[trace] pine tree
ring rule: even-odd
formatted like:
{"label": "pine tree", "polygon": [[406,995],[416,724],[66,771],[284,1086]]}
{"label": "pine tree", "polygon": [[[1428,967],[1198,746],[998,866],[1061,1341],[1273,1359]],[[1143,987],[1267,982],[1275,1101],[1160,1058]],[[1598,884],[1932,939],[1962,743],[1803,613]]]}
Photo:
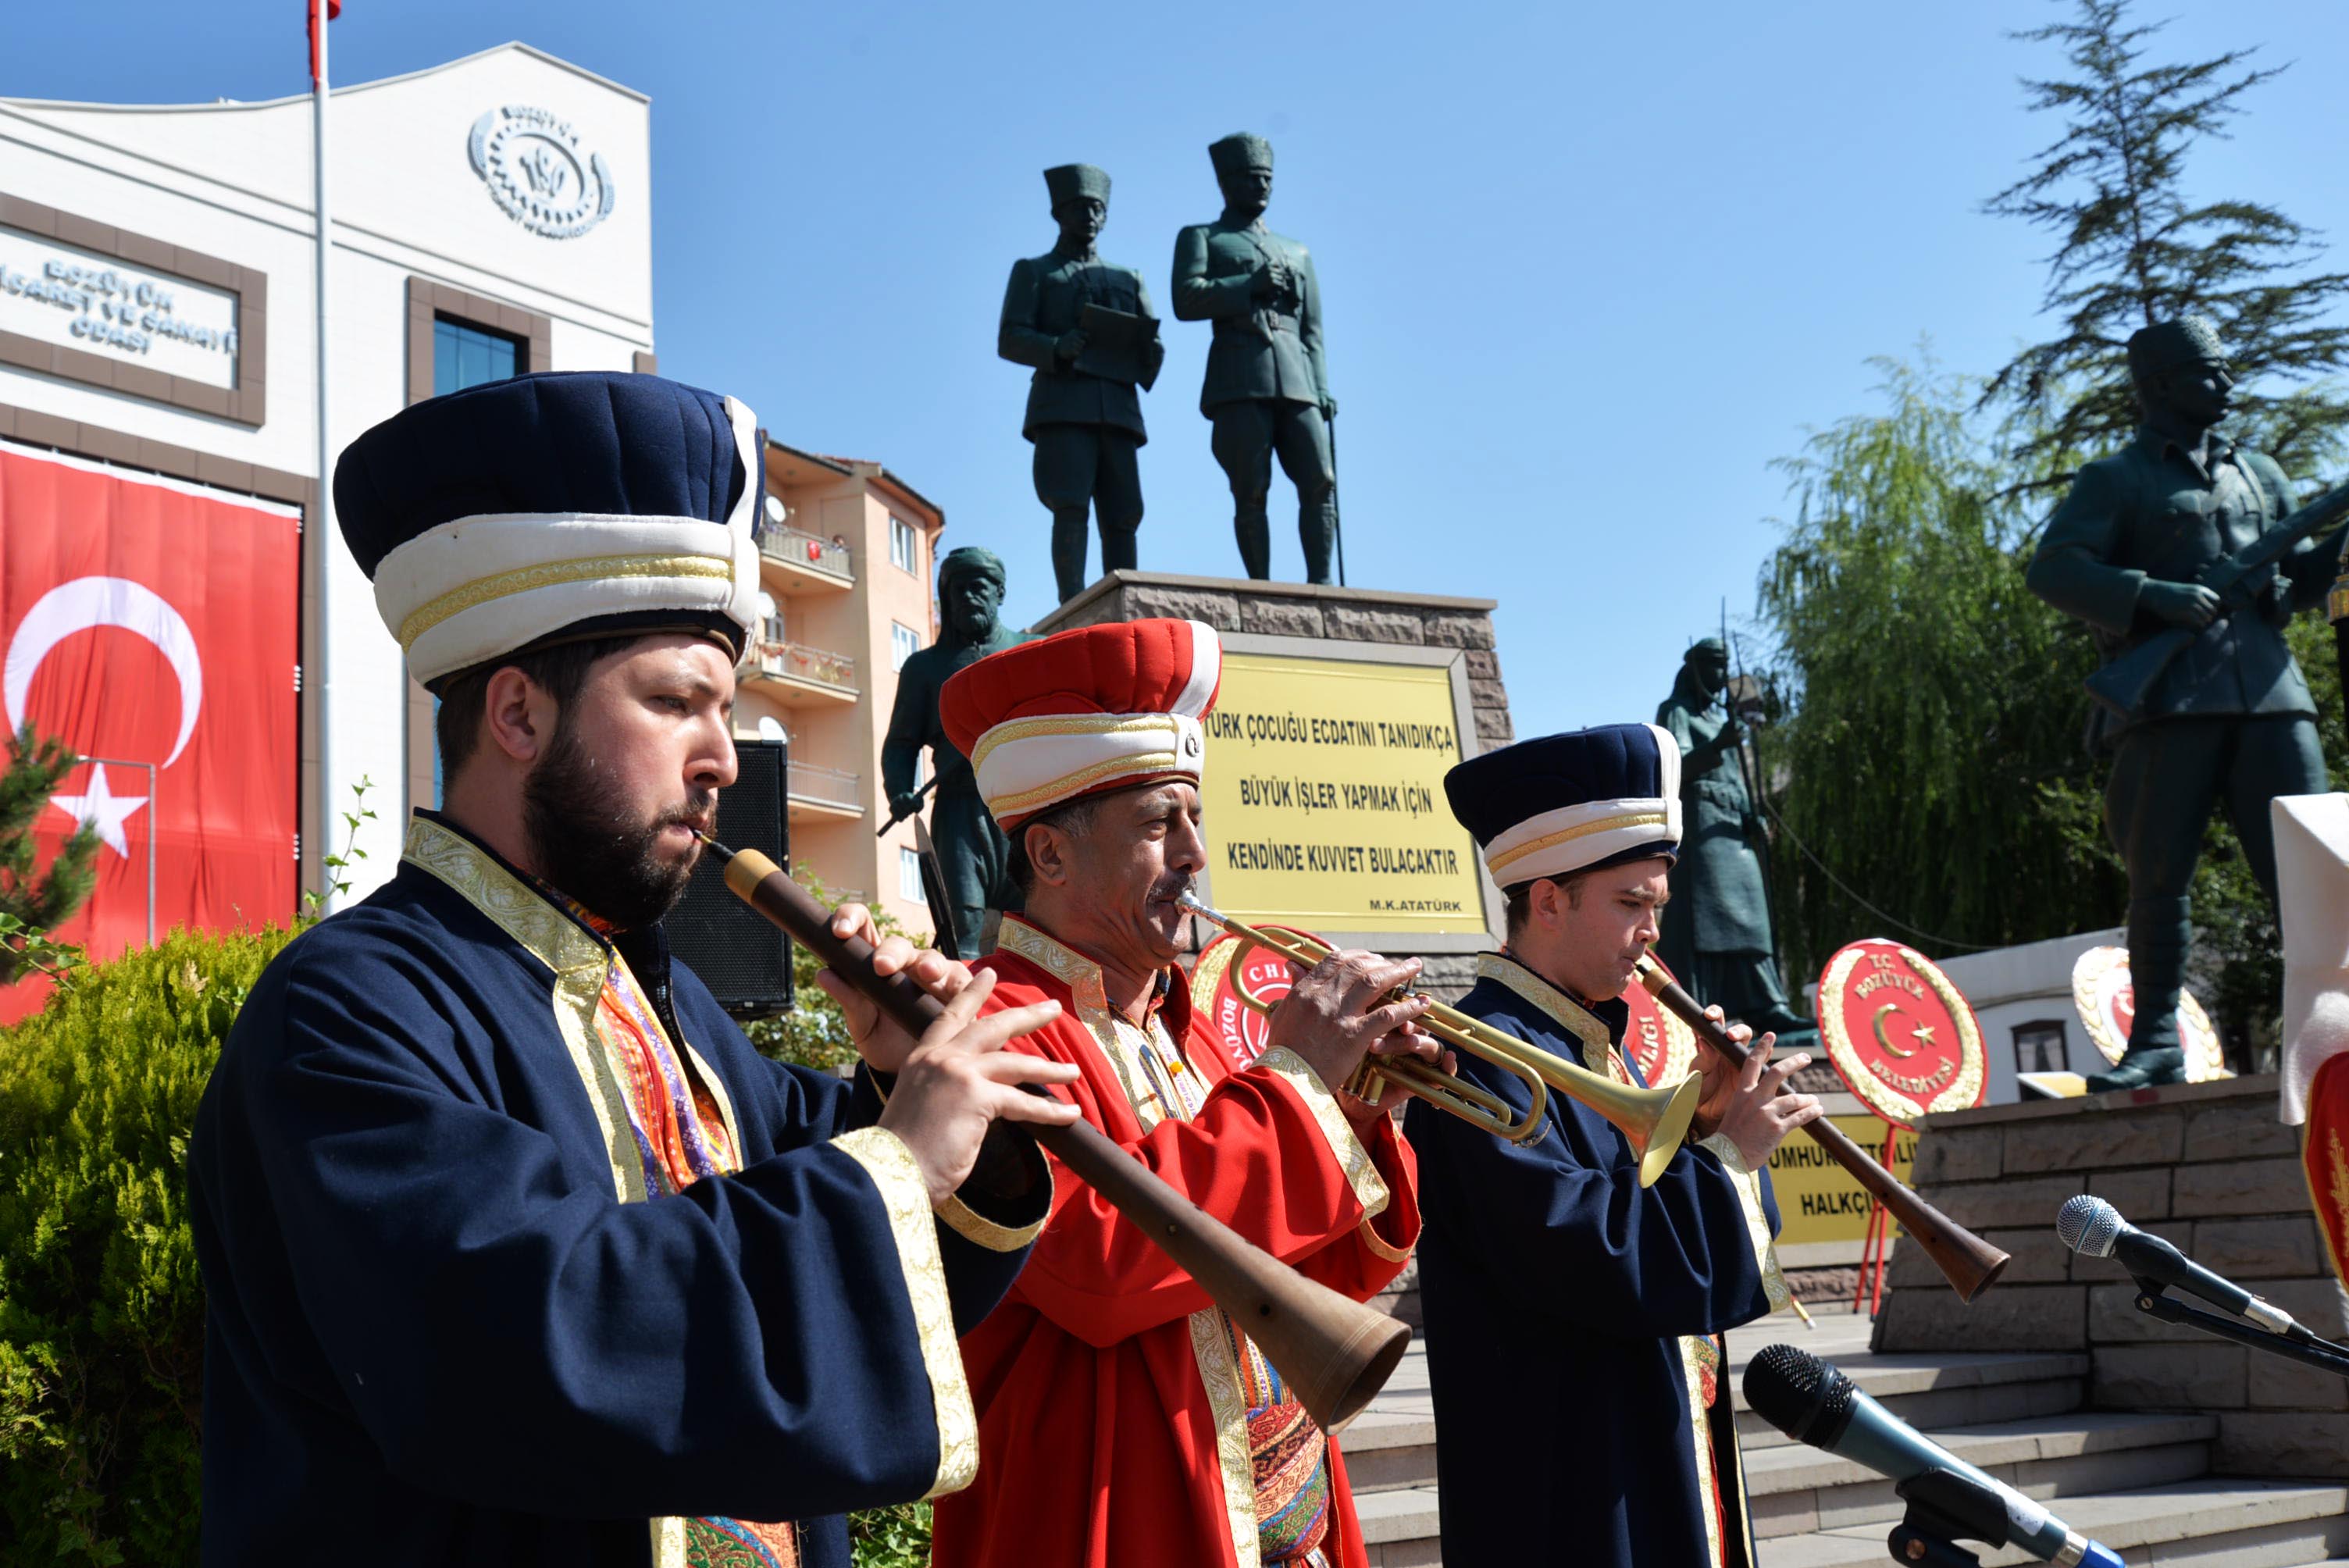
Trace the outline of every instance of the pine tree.
{"label": "pine tree", "polygon": [[2349,292],[2349,273],[2310,272],[2323,252],[2317,234],[2273,207],[2245,200],[2192,201],[2187,191],[2189,156],[2204,139],[2226,137],[2250,93],[2285,67],[2252,67],[2250,47],[2194,63],[2148,63],[2146,44],[2165,25],[2134,23],[2127,0],[2075,0],[2075,17],[2014,35],[2020,41],[2060,46],[2074,70],[2069,78],[2023,79],[2030,108],[2063,116],[2064,132],[2039,154],[2033,172],[1984,203],[1990,214],[2019,218],[2057,235],[2042,309],[2061,321],[2061,335],[2025,349],[1991,380],[1982,401],[2006,403],[2022,430],[2013,449],[2024,490],[2065,484],[2080,453],[2097,455],[2123,444],[2137,424],[2125,366],[2125,341],[2137,328],[2193,312],[2217,324],[2240,382],[2235,431],[2297,479],[2333,453],[2349,416],[2349,397],[2321,380],[2349,366],[2349,327],[2327,321]]}
{"label": "pine tree", "polygon": [[55,738],[40,739],[27,724],[15,738],[6,769],[0,772],[0,985],[16,980],[26,968],[43,966],[48,947],[43,939],[78,907],[93,890],[98,838],[88,825],[68,839],[44,875],[36,875],[34,826],[65,777],[81,759]]}

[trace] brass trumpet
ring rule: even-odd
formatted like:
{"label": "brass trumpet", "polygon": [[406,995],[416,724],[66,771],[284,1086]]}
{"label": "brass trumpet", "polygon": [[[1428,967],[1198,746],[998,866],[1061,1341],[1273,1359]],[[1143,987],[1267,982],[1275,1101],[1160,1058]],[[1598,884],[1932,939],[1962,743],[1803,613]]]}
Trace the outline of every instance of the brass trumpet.
{"label": "brass trumpet", "polygon": [[[1553,1089],[1599,1114],[1623,1133],[1640,1160],[1640,1186],[1651,1186],[1666,1169],[1685,1137],[1702,1094],[1701,1080],[1693,1075],[1674,1085],[1646,1088],[1624,1084],[1527,1044],[1438,1001],[1418,1021],[1420,1026],[1454,1048],[1480,1057],[1525,1082],[1530,1097],[1530,1109],[1521,1115],[1505,1100],[1471,1081],[1412,1057],[1366,1059],[1345,1088],[1365,1099],[1378,1097],[1378,1078],[1391,1079],[1433,1105],[1516,1144],[1537,1143],[1546,1131],[1547,1094]],[[1268,1016],[1274,1006],[1251,993],[1239,976],[1247,948],[1261,948],[1309,970],[1333,952],[1318,939],[1248,926],[1186,892],[1180,902],[1185,908],[1216,923],[1245,944],[1232,965],[1233,987],[1245,1006]],[[1417,994],[1397,987],[1397,998]]]}

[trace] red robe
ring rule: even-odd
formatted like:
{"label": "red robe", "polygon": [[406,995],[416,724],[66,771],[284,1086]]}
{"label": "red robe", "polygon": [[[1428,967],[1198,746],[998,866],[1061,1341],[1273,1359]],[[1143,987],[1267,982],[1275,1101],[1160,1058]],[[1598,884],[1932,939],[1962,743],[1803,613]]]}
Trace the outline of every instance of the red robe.
{"label": "red robe", "polygon": [[[981,1459],[975,1484],[935,1505],[935,1568],[1252,1568],[1260,1559],[1246,1400],[1225,1321],[1203,1290],[1091,1189],[1056,1163],[1053,1213],[1010,1295],[960,1343],[980,1419]],[[1390,1119],[1380,1119],[1366,1146],[1353,1135],[1330,1091],[1295,1054],[1279,1050],[1237,1074],[1192,1008],[1180,974],[1172,972],[1157,1016],[1206,1090],[1195,1114],[1167,1113],[1104,1003],[1098,966],[1017,917],[1005,918],[1000,949],[979,963],[999,975],[991,1009],[1056,998],[1065,1010],[1050,1026],[1012,1045],[1082,1069],[1070,1091],[1089,1120],[1198,1205],[1303,1273],[1361,1301],[1379,1293],[1400,1271],[1419,1234],[1415,1158]],[[1339,1568],[1365,1568],[1367,1556],[1336,1441],[1327,1444],[1329,1529],[1319,1551]]]}

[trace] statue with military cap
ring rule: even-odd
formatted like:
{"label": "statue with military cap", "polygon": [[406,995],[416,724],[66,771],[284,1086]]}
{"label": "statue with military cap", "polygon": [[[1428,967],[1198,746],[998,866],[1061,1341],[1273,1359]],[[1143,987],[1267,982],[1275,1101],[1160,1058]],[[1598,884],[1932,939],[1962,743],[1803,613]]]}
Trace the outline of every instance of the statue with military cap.
{"label": "statue with military cap", "polygon": [[2176,1013],[2191,934],[2189,890],[2211,810],[2225,810],[2254,876],[2272,903],[2277,885],[2270,799],[2327,788],[2311,693],[2283,638],[2289,615],[2323,603],[2338,540],[2305,541],[2262,573],[2248,608],[2231,613],[2201,574],[2274,528],[2292,511],[2291,482],[2272,459],[2240,447],[2220,432],[2235,383],[2215,327],[2193,315],[2142,328],[2127,340],[2127,362],[2143,423],[2124,449],[2084,467],[2049,523],[2027,573],[2028,586],[2052,605],[2086,623],[2107,665],[2174,627],[2193,634],[2127,715],[2101,707],[2091,718],[2091,743],[2111,749],[2105,820],[2130,879],[2127,939],[2136,1008],[2127,1053],[2114,1071],[2089,1078],[2091,1090],[2178,1081],[2184,1074]]}
{"label": "statue with military cap", "polygon": [[1137,566],[1136,534],[1144,511],[1136,454],[1147,438],[1138,395],[1154,385],[1165,353],[1141,273],[1101,259],[1094,243],[1105,222],[1112,181],[1095,166],[1071,163],[1043,171],[1060,240],[1046,254],[1015,262],[1004,297],[999,329],[999,356],[1034,367],[1022,432],[1033,445],[1033,475],[1038,499],[1053,515],[1051,552],[1060,599],[1066,603],[1085,586],[1088,508],[1100,528],[1102,572]]}
{"label": "statue with military cap", "polygon": [[884,784],[895,819],[911,816],[921,807],[916,778],[922,750],[927,747],[936,780],[929,826],[940,863],[959,950],[967,957],[975,954],[988,911],[1017,910],[1020,905],[1009,876],[1007,842],[978,793],[971,763],[948,738],[939,717],[939,696],[947,677],[978,659],[1030,640],[999,622],[1007,578],[1001,561],[987,549],[967,546],[949,552],[937,569],[942,634],[934,645],[912,654],[900,670],[891,720],[881,755]]}
{"label": "statue with military cap", "polygon": [[1734,704],[1729,701],[1730,655],[1723,640],[1707,636],[1689,648],[1672,693],[1658,708],[1655,723],[1669,732],[1681,748],[1680,794],[1684,821],[1679,858],[1670,876],[1671,901],[1661,913],[1658,951],[1669,969],[1702,1003],[1720,1006],[1728,1016],[1789,1041],[1816,1026],[1790,1006],[1778,968],[1773,923],[1760,850],[1766,841],[1756,804],[1751,797],[1740,752],[1747,731]]}
{"label": "statue with military cap", "polygon": [[1268,231],[1263,221],[1272,190],[1272,148],[1261,138],[1242,132],[1219,139],[1208,149],[1226,206],[1216,222],[1183,228],[1177,236],[1173,270],[1174,313],[1178,319],[1212,322],[1213,335],[1201,398],[1201,411],[1212,422],[1212,450],[1227,476],[1234,495],[1237,541],[1245,569],[1252,579],[1270,577],[1268,501],[1275,455],[1298,491],[1300,539],[1309,583],[1330,583],[1337,528],[1334,463],[1328,421],[1337,414],[1324,364],[1320,299],[1312,258],[1304,244]]}

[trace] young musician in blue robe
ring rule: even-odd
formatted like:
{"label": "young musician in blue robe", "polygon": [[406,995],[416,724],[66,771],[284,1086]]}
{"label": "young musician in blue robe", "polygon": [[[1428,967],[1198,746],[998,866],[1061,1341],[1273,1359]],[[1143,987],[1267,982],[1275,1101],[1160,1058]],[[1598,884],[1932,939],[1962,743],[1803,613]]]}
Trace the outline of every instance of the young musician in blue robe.
{"label": "young musician in blue robe", "polygon": [[[949,1004],[917,1045],[824,976],[888,1092],[764,1059],[668,949],[662,930],[735,763],[729,715],[758,584],[751,417],[736,402],[647,376],[582,374],[516,377],[416,405],[357,440],[335,476],[342,530],[415,676],[437,692],[446,806],[415,813],[390,882],[292,942],[246,1001],[201,1105],[191,1146],[191,1219],[208,1296],[202,1542],[207,1563],[847,1565],[844,1511],[957,1490],[978,1462],[974,1409],[956,1344],[1011,1283],[1050,1203],[1040,1156],[978,1159],[993,1118],[1066,1122],[1074,1110],[1019,1091],[1076,1073],[998,1047],[1056,1016],[1050,1006],[975,1016],[992,983],[893,939],[879,956]],[[870,915],[849,908],[834,928],[871,933]]]}
{"label": "young musician in blue robe", "polygon": [[[1771,1065],[1766,1036],[1742,1073],[1700,1043],[1705,1093],[1688,1144],[1651,1188],[1642,1189],[1628,1140],[1597,1113],[1553,1093],[1539,1141],[1516,1145],[1415,1099],[1406,1116],[1422,1171],[1421,1281],[1438,1445],[1442,1552],[1446,1562],[1557,1561],[1585,1568],[1754,1568],[1721,1336],[1785,1300],[1770,1250],[1778,1222],[1765,1163],[1782,1136],[1818,1114],[1817,1101],[1783,1088],[1807,1057]],[[1482,958],[1462,1010],[1542,1049],[1622,1081],[1640,1081],[1620,1051],[1634,962],[1653,941],[1680,837],[1679,748],[1664,729],[1624,724],[1529,740],[1464,761],[1446,777],[1447,798],[1506,897],[1507,946]],[[1530,1097],[1517,1079],[1464,1052],[1458,1070],[1525,1112]]]}

